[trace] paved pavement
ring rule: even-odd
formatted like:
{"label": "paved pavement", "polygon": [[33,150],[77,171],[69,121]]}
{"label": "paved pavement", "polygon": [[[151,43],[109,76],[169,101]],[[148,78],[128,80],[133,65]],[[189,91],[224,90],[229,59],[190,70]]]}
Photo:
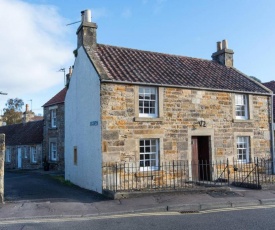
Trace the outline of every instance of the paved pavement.
{"label": "paved pavement", "polygon": [[[214,190],[207,193],[203,192],[191,192],[163,193],[147,194],[146,196],[116,200],[110,200],[96,193],[79,188],[75,186],[69,186],[56,180],[42,172],[32,172],[32,179],[29,181],[27,172],[7,173],[5,179],[6,184],[5,192],[6,202],[0,205],[0,220],[30,218],[45,218],[49,217],[53,218],[68,217],[77,217],[99,215],[117,214],[141,212],[177,211],[182,212],[191,212],[211,209],[235,207],[267,205],[275,205],[275,185],[261,190],[254,190],[231,187],[226,190]],[[16,186],[8,180],[24,185],[25,193],[16,191]],[[43,186],[37,186],[43,184]]]}

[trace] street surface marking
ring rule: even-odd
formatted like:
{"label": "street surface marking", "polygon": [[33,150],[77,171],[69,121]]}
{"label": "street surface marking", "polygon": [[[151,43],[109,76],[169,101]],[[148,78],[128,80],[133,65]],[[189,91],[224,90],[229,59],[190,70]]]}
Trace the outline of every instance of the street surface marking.
{"label": "street surface marking", "polygon": [[[184,215],[178,212],[157,212],[155,213],[140,213],[118,214],[111,215],[93,216],[69,216],[55,217],[57,218],[51,217],[39,217],[30,219],[24,218],[26,219],[0,219],[0,226],[3,225],[26,224],[45,223],[47,223],[68,222],[73,221],[79,221],[102,220],[107,219],[128,218],[135,217],[158,216],[171,216]],[[201,211],[197,213],[187,213],[188,215],[192,214],[192,215],[217,213],[218,212],[239,211],[243,210],[262,209],[266,209],[275,208],[275,205],[263,205],[259,206],[236,207],[230,208],[216,209]]]}
{"label": "street surface marking", "polygon": [[31,223],[31,224],[38,223],[52,223],[61,222],[80,221],[98,220],[109,219],[123,218],[136,217],[155,216],[166,216],[181,215],[180,213],[176,212],[161,212],[157,213],[136,213],[126,214],[114,215],[96,216],[84,217],[86,216],[80,217],[71,217],[51,218],[47,218],[27,219],[17,219],[7,220],[8,219],[1,220],[0,218],[0,225],[24,224]]}
{"label": "street surface marking", "polygon": [[254,206],[238,207],[227,208],[219,209],[215,209],[202,211],[198,212],[201,214],[214,213],[218,212],[235,211],[245,210],[260,209],[266,209],[275,208],[275,205],[262,205],[260,206]]}

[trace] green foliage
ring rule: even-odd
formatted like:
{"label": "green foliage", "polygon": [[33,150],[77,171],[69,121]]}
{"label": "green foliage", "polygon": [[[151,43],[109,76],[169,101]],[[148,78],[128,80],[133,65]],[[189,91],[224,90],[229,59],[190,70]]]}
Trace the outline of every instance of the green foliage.
{"label": "green foliage", "polygon": [[65,180],[64,176],[58,175],[53,175],[52,177],[61,183],[68,186],[74,186],[74,184],[72,184],[69,180]]}
{"label": "green foliage", "polygon": [[258,82],[261,83],[261,80],[253,76],[249,76],[249,77]]}
{"label": "green foliage", "polygon": [[21,111],[22,107],[24,104],[23,100],[18,98],[14,98],[16,99],[8,99],[6,105],[5,103],[6,107],[5,109],[4,107],[4,111],[3,120],[8,125],[20,123],[22,122],[22,115],[23,113]]}

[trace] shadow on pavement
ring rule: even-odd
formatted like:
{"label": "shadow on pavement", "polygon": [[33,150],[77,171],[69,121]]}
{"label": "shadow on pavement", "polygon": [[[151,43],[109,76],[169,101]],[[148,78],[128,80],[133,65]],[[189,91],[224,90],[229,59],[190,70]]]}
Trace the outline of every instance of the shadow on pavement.
{"label": "shadow on pavement", "polygon": [[48,173],[37,171],[15,170],[17,171],[5,171],[4,178],[4,196],[6,202],[33,201],[33,202],[40,201],[45,201],[58,202],[62,201],[73,202],[90,203],[107,200],[109,199],[100,194],[95,192],[84,189],[68,183],[63,183],[59,180],[62,174]]}

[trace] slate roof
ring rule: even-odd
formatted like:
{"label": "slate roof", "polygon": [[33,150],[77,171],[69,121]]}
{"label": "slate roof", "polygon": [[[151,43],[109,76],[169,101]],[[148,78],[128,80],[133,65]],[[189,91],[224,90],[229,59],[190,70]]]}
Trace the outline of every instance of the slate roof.
{"label": "slate roof", "polygon": [[97,44],[96,54],[106,73],[109,80],[124,82],[142,83],[182,87],[191,88],[202,88],[218,90],[223,90],[249,92],[264,94],[271,94],[259,84],[251,80],[245,75],[234,68],[222,65],[214,61],[188,57],[160,53],[112,46],[107,45]]}
{"label": "slate roof", "polygon": [[67,88],[65,87],[47,102],[41,107],[44,107],[49,106],[57,104],[64,103],[66,94],[67,92]]}
{"label": "slate roof", "polygon": [[5,138],[6,138],[5,143],[6,146],[20,145],[41,144],[42,144],[43,140],[43,120],[39,120],[41,121],[35,121],[24,123],[9,125],[0,127],[0,133],[4,133],[6,135]]}
{"label": "slate roof", "polygon": [[[262,83],[263,85],[273,91],[273,94],[275,94],[275,81],[269,81],[271,82]],[[273,118],[275,121],[275,95],[273,98]]]}

